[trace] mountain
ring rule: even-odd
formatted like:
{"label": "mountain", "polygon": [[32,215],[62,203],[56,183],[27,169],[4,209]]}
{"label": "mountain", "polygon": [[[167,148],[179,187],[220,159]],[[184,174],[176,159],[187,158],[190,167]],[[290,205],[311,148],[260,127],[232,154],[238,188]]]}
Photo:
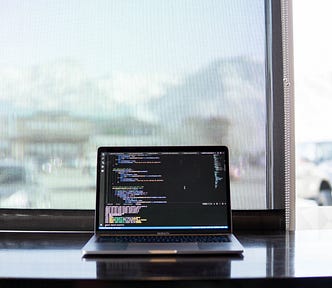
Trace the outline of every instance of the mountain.
{"label": "mountain", "polygon": [[149,105],[161,125],[167,129],[170,137],[174,138],[174,142],[186,144],[224,144],[231,145],[237,151],[255,152],[264,150],[265,144],[266,107],[264,63],[251,60],[244,57],[217,60],[198,71],[184,78],[180,84],[168,88],[164,95],[152,101]]}
{"label": "mountain", "polygon": [[[133,135],[151,133],[160,139],[161,144],[165,144],[165,136],[168,144],[180,145],[217,144],[228,144],[237,154],[246,153],[255,153],[265,150],[266,103],[265,90],[265,77],[264,62],[259,62],[243,57],[216,60],[179,80],[171,81],[172,77],[164,78],[160,75],[110,75],[103,78],[90,76],[81,64],[70,61],[62,61],[24,69],[5,67],[0,68],[0,75],[3,80],[0,87],[3,92],[0,96],[0,116],[33,114],[39,111],[47,113],[64,112],[69,114],[92,119],[99,118],[116,123],[121,123],[121,128],[106,130],[115,133],[125,133],[123,131],[134,131]],[[130,126],[124,130],[123,125]]]}

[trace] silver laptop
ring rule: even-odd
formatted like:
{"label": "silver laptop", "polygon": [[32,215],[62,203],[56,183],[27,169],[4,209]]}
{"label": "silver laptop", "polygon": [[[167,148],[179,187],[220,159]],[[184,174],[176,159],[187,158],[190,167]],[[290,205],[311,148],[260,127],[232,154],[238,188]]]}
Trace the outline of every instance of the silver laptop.
{"label": "silver laptop", "polygon": [[224,146],[207,146],[203,147],[191,146],[169,147],[99,147],[97,155],[97,180],[95,226],[95,234],[82,249],[83,256],[96,255],[127,255],[134,254],[138,255],[171,254],[239,254],[243,253],[243,247],[232,233],[232,220],[231,216],[228,149]]}

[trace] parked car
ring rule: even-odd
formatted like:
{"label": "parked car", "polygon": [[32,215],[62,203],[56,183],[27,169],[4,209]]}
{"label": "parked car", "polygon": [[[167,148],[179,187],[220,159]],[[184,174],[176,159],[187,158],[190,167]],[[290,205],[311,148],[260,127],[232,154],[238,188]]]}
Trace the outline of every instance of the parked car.
{"label": "parked car", "polygon": [[32,168],[28,165],[20,162],[9,160],[2,160],[0,163],[0,208],[49,208],[49,204],[50,202],[47,194],[41,186],[37,182],[34,177],[34,172]]}
{"label": "parked car", "polygon": [[302,198],[315,200],[318,205],[332,205],[331,185],[332,181],[332,141],[325,141],[321,142],[312,142],[302,143],[297,146],[296,153],[297,157],[296,170],[296,186],[297,196]]}

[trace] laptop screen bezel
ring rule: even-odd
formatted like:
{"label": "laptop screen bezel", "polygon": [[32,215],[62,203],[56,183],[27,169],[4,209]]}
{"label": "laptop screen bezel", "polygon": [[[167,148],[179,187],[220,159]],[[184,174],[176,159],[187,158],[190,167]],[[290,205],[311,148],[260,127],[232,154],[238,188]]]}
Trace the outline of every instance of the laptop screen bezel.
{"label": "laptop screen bezel", "polygon": [[[230,194],[229,163],[229,152],[228,147],[224,146],[128,146],[124,147],[117,146],[113,147],[109,146],[98,147],[97,154],[97,163],[96,186],[96,198],[95,221],[94,225],[95,227],[95,233],[99,235],[174,235],[180,234],[182,235],[186,234],[190,235],[195,234],[225,234],[232,233],[231,199]],[[99,208],[101,203],[100,190],[100,176],[101,158],[101,154],[106,152],[107,153],[129,153],[171,152],[223,152],[225,156],[225,163],[227,168],[227,172],[225,176],[226,198],[228,203],[227,208],[227,227],[219,228],[211,228],[197,229],[193,228],[187,229],[172,228],[164,229],[156,229],[152,228],[146,229],[131,229],[127,230],[117,229],[100,229],[99,224]]]}

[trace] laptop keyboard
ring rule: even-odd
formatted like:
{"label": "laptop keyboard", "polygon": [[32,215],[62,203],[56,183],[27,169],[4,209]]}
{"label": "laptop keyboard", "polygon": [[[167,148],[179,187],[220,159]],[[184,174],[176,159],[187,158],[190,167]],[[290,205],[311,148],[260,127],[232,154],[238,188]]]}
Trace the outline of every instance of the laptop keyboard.
{"label": "laptop keyboard", "polygon": [[229,236],[225,235],[187,235],[183,235],[179,236],[108,236],[104,236],[99,238],[99,242],[104,242],[119,243],[123,242],[128,243],[177,243],[200,242],[205,242],[203,243],[210,242],[230,242]]}

